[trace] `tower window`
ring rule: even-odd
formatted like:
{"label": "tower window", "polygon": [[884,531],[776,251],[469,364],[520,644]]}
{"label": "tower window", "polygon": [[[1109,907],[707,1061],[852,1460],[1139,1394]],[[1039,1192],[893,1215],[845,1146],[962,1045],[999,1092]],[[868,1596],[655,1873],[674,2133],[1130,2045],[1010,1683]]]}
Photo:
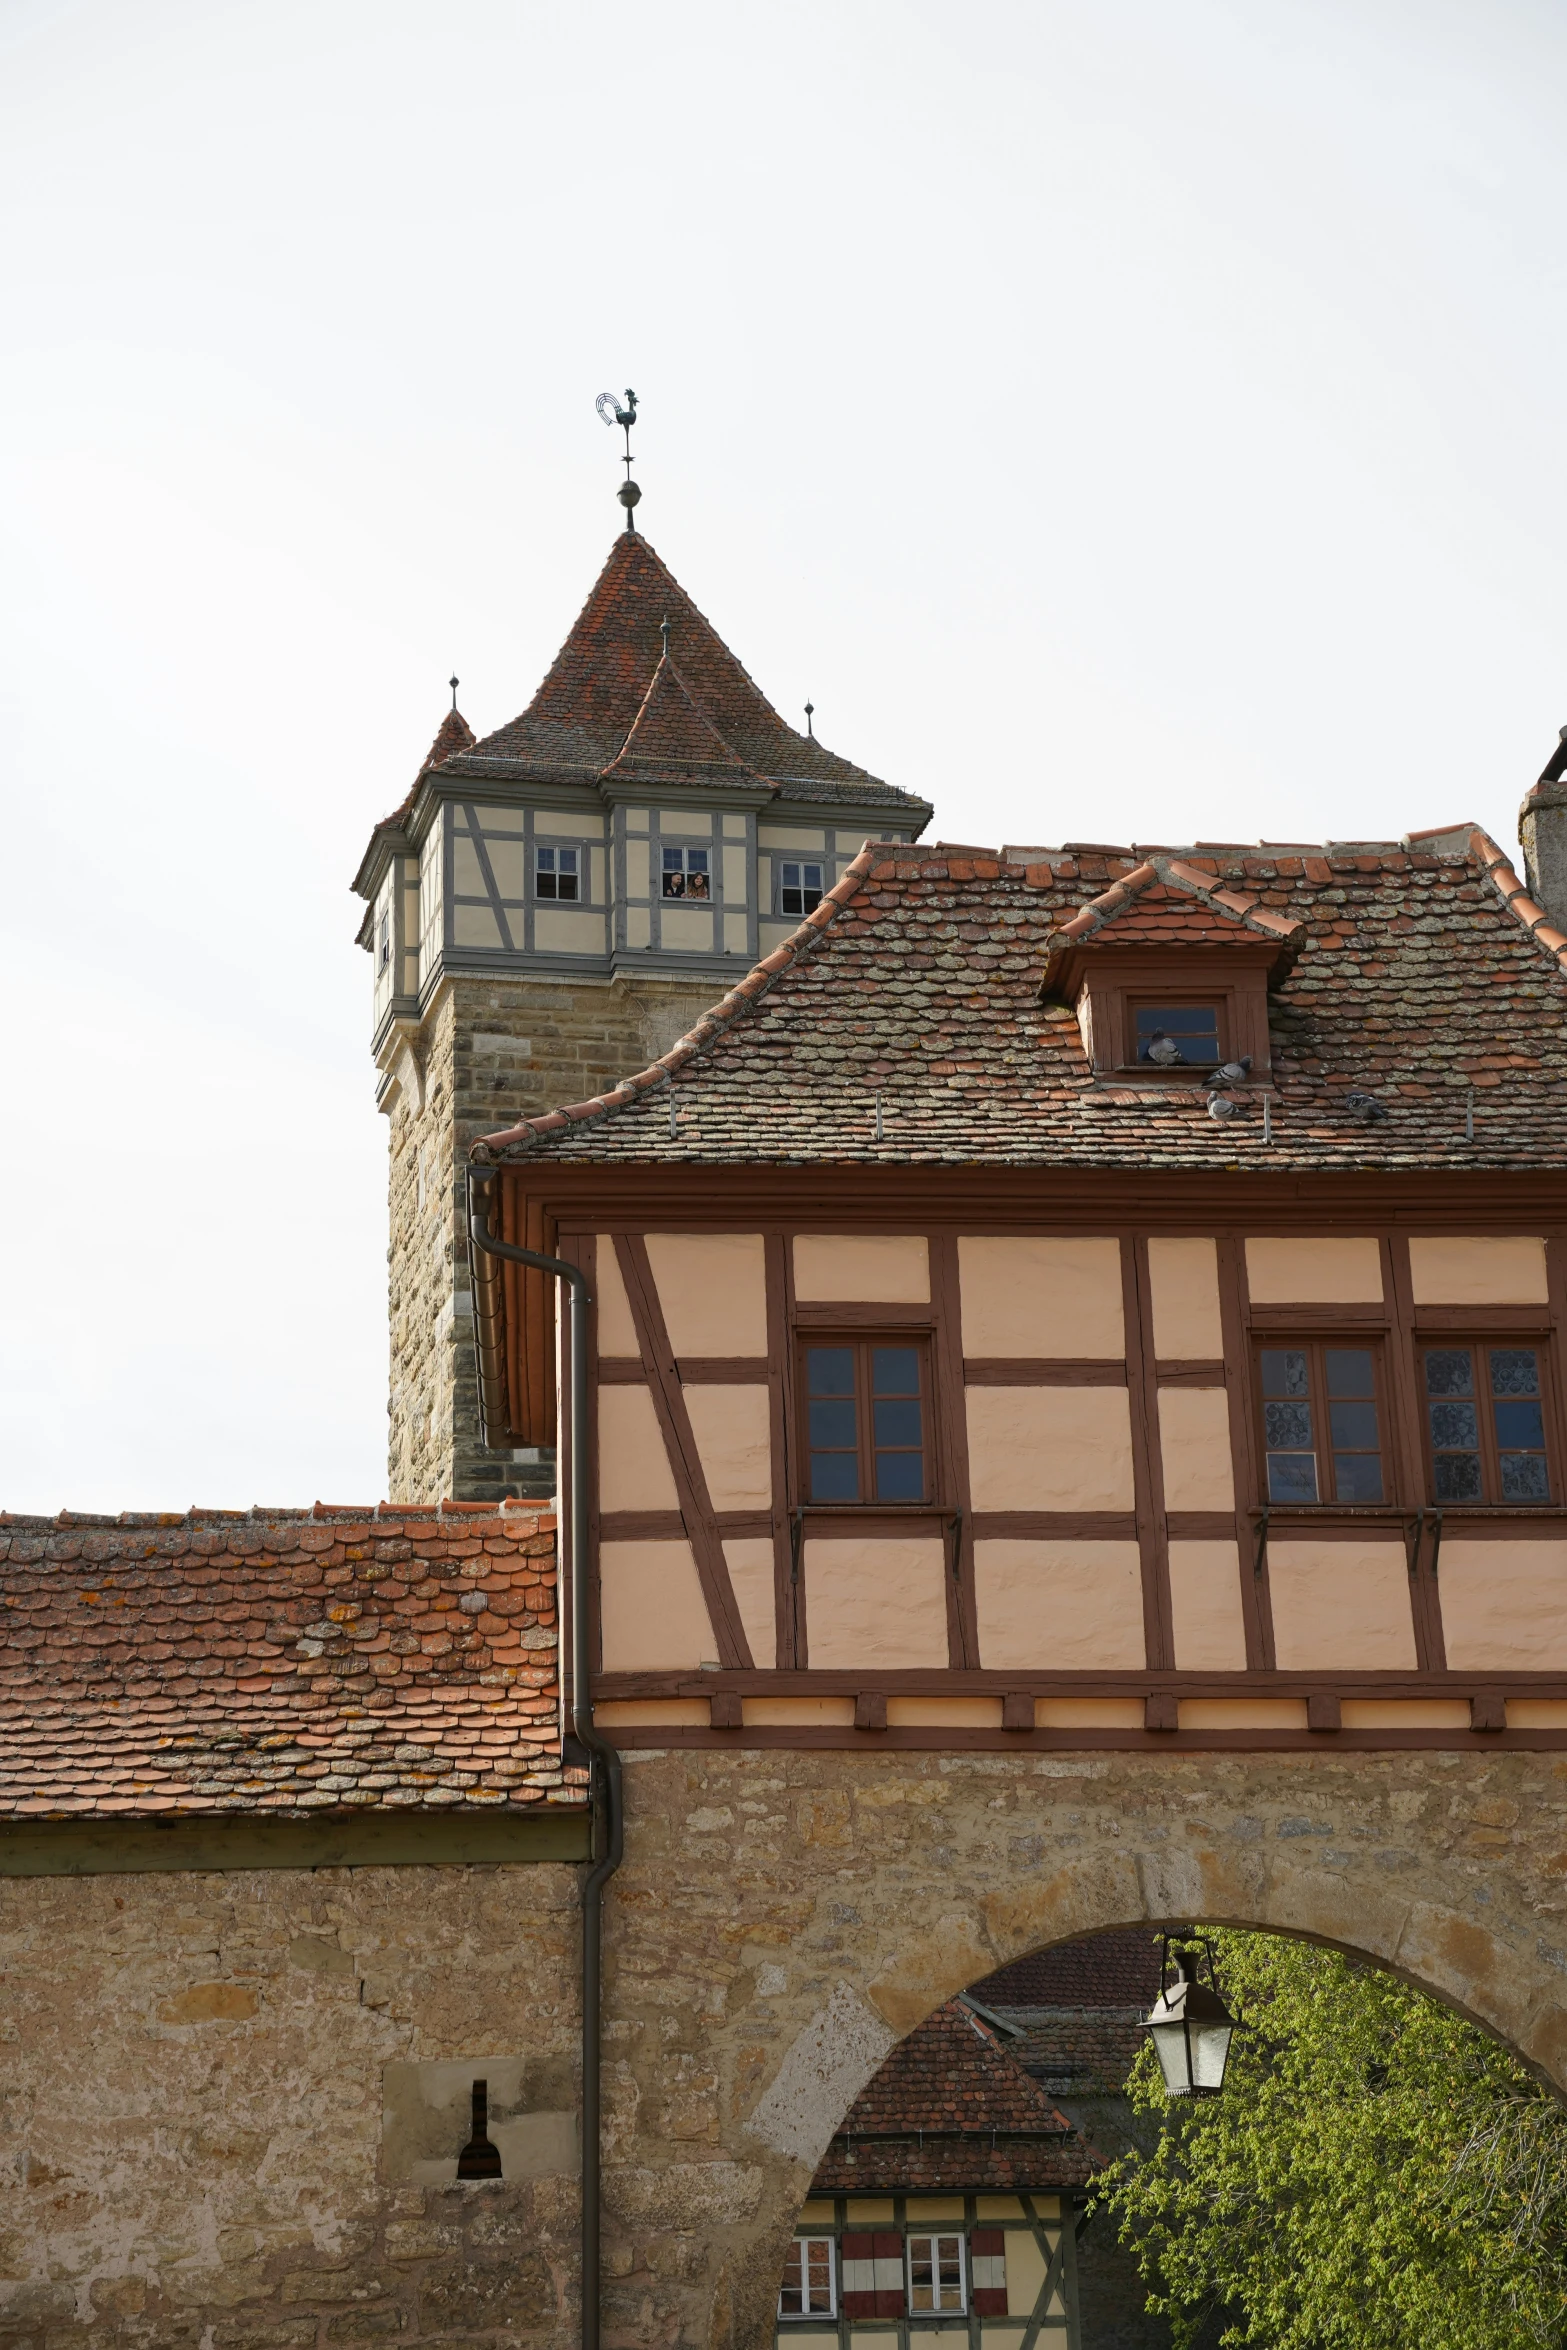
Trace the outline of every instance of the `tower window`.
{"label": "tower window", "polygon": [[662,894],[665,899],[709,900],[711,895],[710,868],[711,851],[703,848],[665,848],[662,852]]}
{"label": "tower window", "polygon": [[535,851],[535,896],[542,900],[578,901],[580,892],[579,850],[575,848],[536,846]]}
{"label": "tower window", "polygon": [[782,861],[779,868],[779,910],[783,913],[803,916],[813,911],[820,902],[823,892],[823,865],[817,862]]}
{"label": "tower window", "polygon": [[382,968],[389,966],[391,959],[390,920],[389,909],[383,909],[380,916],[379,929],[379,963]]}

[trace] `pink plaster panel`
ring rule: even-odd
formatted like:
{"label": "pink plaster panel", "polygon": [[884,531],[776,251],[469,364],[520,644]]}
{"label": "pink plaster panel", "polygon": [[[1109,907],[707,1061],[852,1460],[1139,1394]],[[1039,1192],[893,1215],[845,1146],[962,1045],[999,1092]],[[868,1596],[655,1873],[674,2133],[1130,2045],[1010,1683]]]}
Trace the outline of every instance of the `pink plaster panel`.
{"label": "pink plaster panel", "polygon": [[1550,1670],[1567,1668],[1567,1541],[1560,1539],[1480,1540],[1455,1534],[1450,1513],[1441,1550],[1438,1583],[1447,1660],[1453,1670]]}
{"label": "pink plaster panel", "polygon": [[678,1497],[652,1395],[645,1385],[610,1385],[598,1387],[598,1444],[600,1507],[605,1510],[677,1510]]}
{"label": "pink plaster panel", "polygon": [[796,1297],[816,1303],[928,1303],[930,1296],[928,1243],[923,1235],[831,1235],[799,1234],[792,1245]]}
{"label": "pink plaster panel", "polygon": [[717,1649],[689,1542],[679,1541],[605,1542],[600,1545],[600,1613],[604,1671],[695,1669],[717,1659]]}
{"label": "pink plaster panel", "polygon": [[1234,1541],[1171,1541],[1169,1551],[1172,1610],[1176,1667],[1183,1670],[1245,1670],[1247,1659],[1238,1549]]}
{"label": "pink plaster panel", "polygon": [[1382,1303],[1383,1296],[1380,1246],[1375,1237],[1254,1237],[1245,1242],[1248,1283],[1251,1301],[1258,1304],[1349,1303]]}
{"label": "pink plaster panel", "polygon": [[772,1496],[772,1481],[769,1389],[763,1384],[725,1385],[694,1383],[682,1388],[714,1510],[769,1508]]}
{"label": "pink plaster panel", "polygon": [[972,1506],[978,1509],[1126,1510],[1134,1506],[1129,1400],[1125,1387],[970,1387],[965,1390]]}
{"label": "pink plaster panel", "polygon": [[1534,1305],[1548,1302],[1544,1241],[1538,1237],[1505,1235],[1469,1237],[1415,1236],[1409,1242],[1412,1295],[1416,1304],[1451,1305]]}
{"label": "pink plaster panel", "polygon": [[1228,1398],[1224,1388],[1163,1387],[1158,1396],[1165,1507],[1172,1510],[1229,1510],[1235,1505]]}
{"label": "pink plaster panel", "polygon": [[1115,1239],[988,1236],[959,1238],[963,1350],[969,1357],[1123,1358],[1125,1345],[1120,1246]]}
{"label": "pink plaster panel", "polygon": [[986,1670],[1142,1670],[1146,1664],[1139,1550],[1135,1541],[1054,1541],[993,1538],[974,1543],[974,1576],[981,1663]]}
{"label": "pink plaster panel", "polygon": [[806,1539],[803,1556],[810,1666],[821,1669],[946,1667],[948,1659],[945,1588],[947,1545],[941,1538],[896,1536]]}
{"label": "pink plaster panel", "polygon": [[1277,1667],[1281,1670],[1358,1669],[1414,1669],[1416,1658],[1406,1554],[1403,1541],[1368,1538],[1364,1541],[1312,1541],[1273,1539],[1267,1551]]}
{"label": "pink plaster panel", "polygon": [[674,1355],[764,1357],[768,1352],[765,1276],[765,1244],[761,1234],[715,1232],[690,1234],[648,1233],[646,1247]]}
{"label": "pink plaster panel", "polygon": [[596,1243],[596,1264],[594,1294],[598,1312],[597,1343],[600,1355],[617,1358],[638,1358],[640,1349],[627,1295],[621,1276],[612,1235],[598,1235]]}
{"label": "pink plaster panel", "polygon": [[1156,1357],[1165,1360],[1216,1360],[1224,1353],[1218,1280],[1217,1243],[1209,1237],[1152,1237],[1147,1243]]}
{"label": "pink plaster panel", "polygon": [[773,1668],[777,1653],[774,1570],[774,1547],[770,1537],[753,1538],[726,1538],[721,1546],[755,1667],[765,1670]]}

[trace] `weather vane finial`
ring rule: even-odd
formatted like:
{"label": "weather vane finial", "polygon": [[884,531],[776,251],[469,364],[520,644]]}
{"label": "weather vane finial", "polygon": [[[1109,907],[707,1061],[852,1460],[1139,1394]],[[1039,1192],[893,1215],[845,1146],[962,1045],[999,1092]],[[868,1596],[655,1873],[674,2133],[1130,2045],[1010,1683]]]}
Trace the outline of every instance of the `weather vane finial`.
{"label": "weather vane finial", "polygon": [[641,496],[640,488],[631,478],[630,430],[636,419],[637,397],[628,387],[624,396],[624,406],[615,394],[608,392],[600,393],[595,404],[600,418],[608,426],[620,425],[625,435],[625,452],[622,460],[626,468],[626,479],[616,495],[626,510],[626,527],[635,531],[634,508]]}
{"label": "weather vane finial", "polygon": [[449,680],[449,684],[452,694],[452,706],[454,713],[457,706],[457,692],[460,680],[454,674]]}

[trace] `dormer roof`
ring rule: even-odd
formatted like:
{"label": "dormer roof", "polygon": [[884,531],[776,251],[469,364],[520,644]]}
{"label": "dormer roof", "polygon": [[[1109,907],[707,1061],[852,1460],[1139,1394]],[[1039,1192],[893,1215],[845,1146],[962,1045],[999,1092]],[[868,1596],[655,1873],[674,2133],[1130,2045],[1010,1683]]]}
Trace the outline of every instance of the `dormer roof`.
{"label": "dormer roof", "polygon": [[1292,966],[1307,937],[1306,923],[1265,907],[1257,893],[1217,886],[1217,877],[1173,856],[1152,853],[1057,925],[1047,939],[1041,1000],[1072,1001],[1096,951],[1136,952],[1151,965],[1167,963],[1172,977],[1178,976],[1182,956],[1196,950],[1244,953],[1275,981]]}
{"label": "dormer roof", "polygon": [[621,751],[604,771],[606,779],[644,780],[652,784],[751,781],[767,789],[766,780],[733,751],[700,705],[670,657],[663,654]]}

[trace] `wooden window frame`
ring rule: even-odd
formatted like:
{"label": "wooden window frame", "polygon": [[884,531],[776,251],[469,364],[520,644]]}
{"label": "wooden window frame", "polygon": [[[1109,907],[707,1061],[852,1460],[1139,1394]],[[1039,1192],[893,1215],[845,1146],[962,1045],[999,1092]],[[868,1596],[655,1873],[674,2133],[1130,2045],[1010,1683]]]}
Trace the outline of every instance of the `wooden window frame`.
{"label": "wooden window frame", "polygon": [[780,2284],[776,2322],[783,2325],[807,2324],[824,2320],[838,2321],[840,2303],[838,2246],[835,2235],[813,2231],[797,2234],[791,2241],[790,2250],[798,2249],[801,2257],[802,2299],[808,2296],[806,2248],[816,2244],[826,2245],[828,2252],[829,2308],[825,2310],[803,2309],[798,2312],[784,2312],[782,2305],[786,2284]]}
{"label": "wooden window frame", "polygon": [[[800,921],[815,908],[833,885],[831,877],[832,859],[824,852],[789,855],[779,852],[774,857],[775,912],[779,917]],[[801,871],[799,894],[803,900],[812,894],[811,885],[803,878],[807,868],[814,868],[820,876],[820,884],[815,890],[813,904],[794,912],[784,906],[783,899],[787,885],[784,879],[785,865],[793,865]]]}
{"label": "wooden window frame", "polygon": [[[1251,1335],[1250,1384],[1259,1478],[1258,1503],[1273,1510],[1311,1512],[1400,1506],[1400,1466],[1395,1438],[1396,1412],[1392,1370],[1384,1329],[1348,1328],[1341,1330],[1252,1330]],[[1323,1357],[1328,1350],[1352,1350],[1370,1353],[1372,1365],[1373,1397],[1377,1411],[1383,1494],[1378,1504],[1343,1500],[1322,1491],[1325,1481],[1336,1481],[1333,1471],[1330,1406]],[[1262,1384],[1261,1357],[1263,1352],[1302,1351],[1308,1357],[1308,1400],[1312,1413],[1319,1493],[1315,1501],[1275,1498],[1270,1492],[1265,1401]]]}
{"label": "wooden window frame", "polygon": [[[1561,1510],[1564,1492],[1561,1446],[1558,1439],[1557,1395],[1550,1339],[1543,1331],[1459,1330],[1444,1332],[1423,1325],[1414,1337],[1416,1399],[1420,1420],[1423,1471],[1430,1506],[1465,1513],[1520,1509]],[[1432,1400],[1426,1386],[1425,1357],[1429,1351],[1465,1350],[1477,1358],[1487,1358],[1492,1348],[1532,1351],[1538,1363],[1548,1494],[1543,1501],[1522,1503],[1505,1499],[1501,1493],[1500,1462],[1486,1359],[1484,1388],[1476,1393],[1484,1496],[1473,1501],[1437,1499],[1435,1460],[1428,1405]]]}
{"label": "wooden window frame", "polygon": [[[910,2318],[930,2316],[945,2317],[965,2317],[970,2309],[968,2227],[962,2220],[948,2223],[934,2222],[912,2223],[907,2228],[905,2242],[905,2278],[908,2314]],[[959,2299],[956,2308],[938,2307],[928,2310],[917,2309],[915,2303],[913,2270],[915,2245],[922,2242],[934,2246],[950,2238],[958,2243]],[[939,2292],[939,2255],[932,2255],[932,2267],[937,2271]]]}
{"label": "wooden window frame", "polygon": [[[798,1491],[804,1507],[847,1511],[932,1510],[940,1490],[933,1334],[927,1329],[888,1325],[883,1328],[810,1327],[796,1330],[796,1376],[799,1401],[797,1465]],[[874,1349],[886,1345],[914,1351],[919,1364],[924,1494],[918,1501],[877,1499],[875,1488],[871,1356]],[[812,1348],[849,1348],[856,1357],[855,1408],[860,1497],[854,1500],[817,1500],[812,1491],[810,1420],[811,1391],[807,1355]]]}
{"label": "wooden window frame", "polygon": [[1073,950],[1050,981],[1049,994],[1075,1007],[1093,1075],[1121,1083],[1135,1077],[1143,1082],[1202,1084],[1207,1065],[1189,1064],[1168,1070],[1135,1060],[1135,1008],[1157,1003],[1212,1006],[1217,1016],[1222,1058],[1252,1060],[1251,1083],[1267,1082],[1272,1074],[1267,989],[1282,963],[1278,945],[1249,939],[1227,947],[1184,946],[1113,948],[1109,943]]}
{"label": "wooden window frame", "polygon": [[[590,844],[568,839],[540,839],[535,836],[530,842],[529,894],[535,904],[550,907],[559,905],[584,906],[590,902],[591,865]],[[558,857],[563,850],[577,859],[575,874],[576,893],[569,897],[561,896],[558,891],[543,893],[539,887],[541,873],[539,858],[542,852]],[[557,884],[562,876],[558,864],[550,876]]]}

